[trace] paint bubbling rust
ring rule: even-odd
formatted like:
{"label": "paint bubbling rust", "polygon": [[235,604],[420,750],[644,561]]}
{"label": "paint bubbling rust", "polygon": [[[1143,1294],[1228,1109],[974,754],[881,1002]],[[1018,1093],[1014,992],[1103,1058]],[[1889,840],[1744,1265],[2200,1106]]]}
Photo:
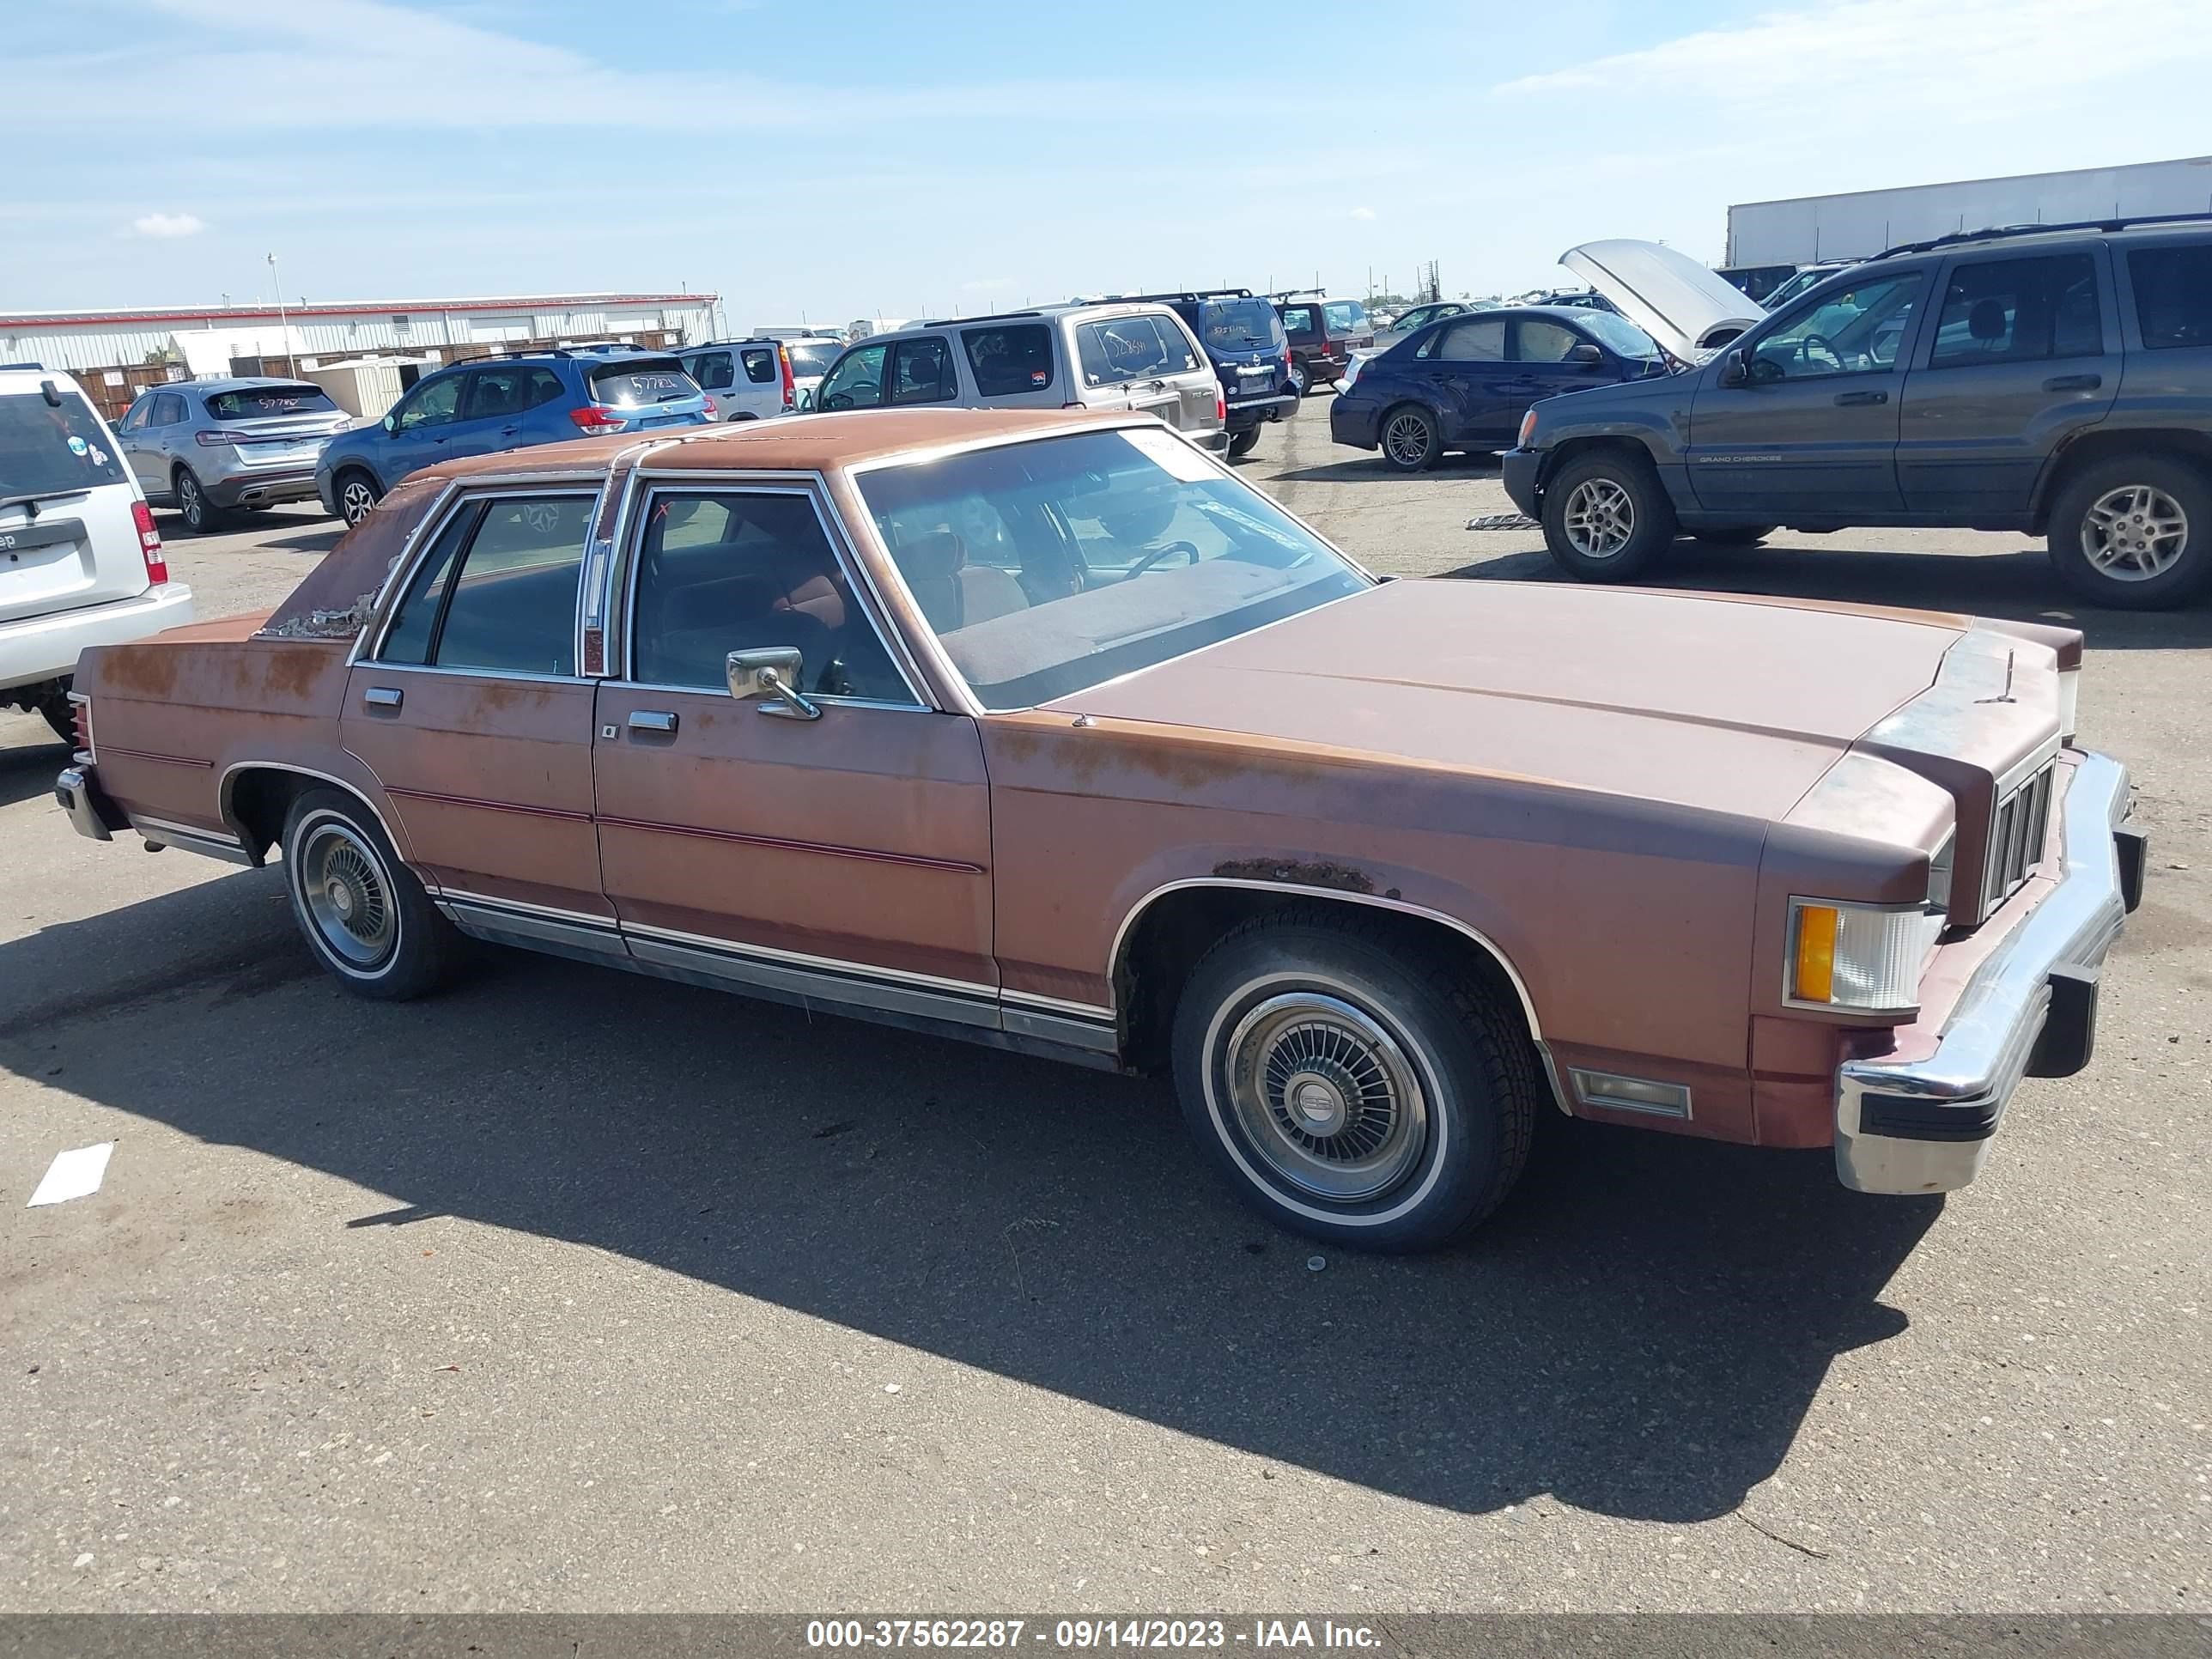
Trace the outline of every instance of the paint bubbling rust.
{"label": "paint bubbling rust", "polygon": [[1255,859],[1224,861],[1216,865],[1212,873],[1218,878],[1261,881],[1368,895],[1376,892],[1375,882],[1366,872],[1337,863]]}
{"label": "paint bubbling rust", "polygon": [[[356,637],[368,626],[384,583],[356,597],[350,605],[340,609],[318,609],[264,626],[256,637],[276,640],[336,640]],[[386,581],[398,562],[396,555],[386,564]]]}

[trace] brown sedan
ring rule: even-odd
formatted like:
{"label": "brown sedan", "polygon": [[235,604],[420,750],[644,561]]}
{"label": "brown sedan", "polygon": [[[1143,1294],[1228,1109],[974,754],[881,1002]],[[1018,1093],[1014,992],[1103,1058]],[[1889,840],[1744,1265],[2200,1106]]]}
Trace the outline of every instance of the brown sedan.
{"label": "brown sedan", "polygon": [[1231,1181],[1274,1219],[1338,1242],[1399,1249],[1437,1245],[1483,1218],[1512,1186],[1542,1110],[1765,1146],[1833,1146],[1841,1179],[1869,1193],[1938,1192],[1972,1179],[2020,1079],[2087,1063],[2100,963],[2139,894],[2143,851],[2119,764],[2072,745],[2080,635],[2060,629],[1733,597],[1490,582],[1382,582],[1167,428],[1129,416],[874,410],[556,446],[434,468],[396,489],[277,611],[87,652],[76,673],[81,750],[57,789],[76,826],[258,865],[277,848],[305,939],[338,981],[366,996],[419,996],[459,965],[464,934],[1112,1068],[1173,1071],[1195,1138]]}

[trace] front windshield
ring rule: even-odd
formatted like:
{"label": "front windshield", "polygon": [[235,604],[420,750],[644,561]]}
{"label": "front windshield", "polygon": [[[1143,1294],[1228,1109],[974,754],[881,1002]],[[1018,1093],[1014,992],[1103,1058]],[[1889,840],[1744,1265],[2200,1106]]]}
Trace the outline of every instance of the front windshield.
{"label": "front windshield", "polygon": [[1188,653],[1362,589],[1369,580],[1269,501],[1164,430],[1121,428],[1000,446],[861,474],[858,488],[918,607],[982,705],[995,711],[1031,707]]}
{"label": "front windshield", "polygon": [[1656,360],[1663,356],[1660,347],[1646,332],[1617,313],[1592,310],[1577,319],[1582,327],[1593,335],[1617,356],[1631,359]]}
{"label": "front windshield", "polygon": [[1271,304],[1257,298],[1203,301],[1199,308],[1202,337],[1206,347],[1214,349],[1262,349],[1282,343],[1279,320]]}

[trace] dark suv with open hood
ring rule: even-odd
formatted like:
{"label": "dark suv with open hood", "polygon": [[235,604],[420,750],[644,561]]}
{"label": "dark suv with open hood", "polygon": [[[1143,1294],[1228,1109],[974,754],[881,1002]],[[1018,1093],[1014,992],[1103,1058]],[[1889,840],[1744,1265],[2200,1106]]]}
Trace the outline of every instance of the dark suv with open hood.
{"label": "dark suv with open hood", "polygon": [[[1676,307],[1677,356],[1698,362],[1680,374],[1560,396],[1530,409],[1503,468],[1506,489],[1523,512],[1540,519],[1556,562],[1583,580],[1621,582],[1650,569],[1679,530],[1710,541],[1749,544],[1778,526],[1816,532],[1878,525],[2021,531],[2045,536],[2057,574],[2087,602],[2142,611],[2176,605],[2212,586],[2212,216],[1966,233],[1903,246],[1831,276],[1707,353],[1692,349],[1703,319]],[[1649,328],[1638,300],[1624,292],[1621,309]],[[1643,283],[1645,310],[1663,306]]]}

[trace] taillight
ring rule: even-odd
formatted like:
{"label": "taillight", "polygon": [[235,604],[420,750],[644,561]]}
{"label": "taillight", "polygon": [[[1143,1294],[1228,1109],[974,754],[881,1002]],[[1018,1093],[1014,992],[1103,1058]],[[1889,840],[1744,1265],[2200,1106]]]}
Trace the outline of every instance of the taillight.
{"label": "taillight", "polygon": [[96,761],[88,699],[72,697],[71,705],[74,737],[74,751]]}
{"label": "taillight", "polygon": [[626,423],[626,417],[617,410],[599,405],[584,405],[571,410],[568,414],[572,422],[586,433],[604,433],[621,429]]}
{"label": "taillight", "polygon": [[203,430],[196,433],[196,442],[204,447],[232,447],[235,441],[227,433]]}
{"label": "taillight", "polygon": [[1225,416],[1226,412],[1225,399],[1221,391],[1217,387],[1215,417],[1218,425],[1225,423]]}
{"label": "taillight", "polygon": [[778,356],[781,367],[781,392],[783,406],[787,410],[795,408],[795,383],[793,368],[787,348],[778,344]]}
{"label": "taillight", "polygon": [[709,421],[715,419],[718,413],[718,404],[710,396],[704,396],[704,416]]}
{"label": "taillight", "polygon": [[132,504],[132,516],[140,542],[146,574],[150,584],[163,585],[169,580],[161,542],[149,508],[143,500],[137,500]]}

